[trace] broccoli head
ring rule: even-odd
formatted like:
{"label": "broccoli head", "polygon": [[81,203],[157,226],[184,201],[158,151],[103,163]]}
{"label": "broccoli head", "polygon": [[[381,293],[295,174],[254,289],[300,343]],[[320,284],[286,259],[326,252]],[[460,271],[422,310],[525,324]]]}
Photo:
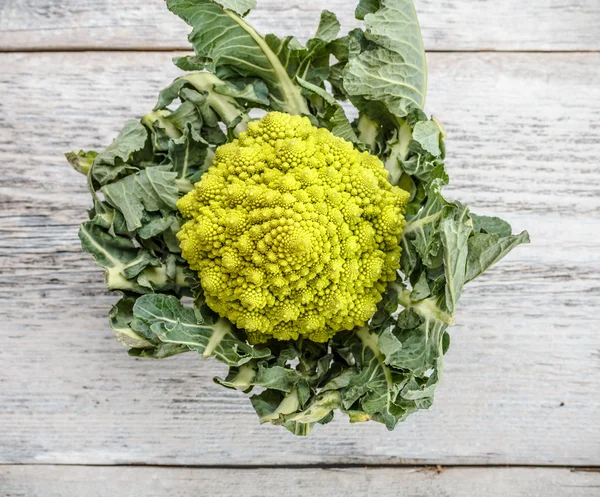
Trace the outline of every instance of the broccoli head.
{"label": "broccoli head", "polygon": [[325,342],[337,332],[364,325],[374,313],[388,282],[395,280],[400,258],[399,240],[405,223],[403,210],[410,197],[407,192],[390,184],[382,162],[374,156],[357,150],[349,143],[326,130],[312,126],[307,118],[272,111],[260,120],[249,123],[248,129],[235,140],[217,148],[212,165],[190,192],[179,200],[178,208],[186,221],[178,235],[183,257],[198,274],[208,307],[247,331],[250,341],[257,343],[272,338],[287,340],[303,336],[313,341]]}

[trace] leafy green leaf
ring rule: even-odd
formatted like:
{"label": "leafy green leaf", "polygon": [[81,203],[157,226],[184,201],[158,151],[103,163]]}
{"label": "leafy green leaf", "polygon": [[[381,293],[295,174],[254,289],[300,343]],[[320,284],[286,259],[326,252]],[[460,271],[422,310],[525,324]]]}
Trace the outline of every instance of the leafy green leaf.
{"label": "leafy green leaf", "polygon": [[205,357],[214,356],[219,360],[231,366],[240,366],[253,359],[269,357],[270,353],[269,349],[260,349],[249,345],[239,336],[231,323],[223,318],[214,322],[206,321],[197,309],[185,308],[177,298],[169,295],[159,294],[147,294],[137,299],[133,309],[135,318],[146,324],[152,332],[161,342],[182,345],[198,352]]}
{"label": "leafy green leaf", "polygon": [[171,227],[176,221],[176,216],[173,214],[147,213],[143,218],[143,226],[137,230],[137,234],[144,240],[150,239],[162,233]]}
{"label": "leafy green leaf", "polygon": [[178,190],[174,180],[178,175],[167,166],[152,166],[103,187],[103,192],[107,201],[124,215],[129,231],[133,231],[142,227],[142,218],[145,211],[152,212],[161,211],[164,215],[176,209],[176,202],[178,198]]}
{"label": "leafy green leaf", "polygon": [[497,235],[501,237],[506,237],[512,235],[512,229],[509,223],[497,217],[481,216],[474,214],[470,214],[473,224],[473,228],[476,233],[484,232],[485,233]]}
{"label": "leafy green leaf", "polygon": [[327,10],[323,10],[321,14],[320,22],[315,36],[316,39],[321,40],[326,43],[331,42],[335,40],[341,28],[341,26],[335,14]]}
{"label": "leafy green leaf", "polygon": [[380,0],[377,11],[373,11],[376,2],[362,2],[358,12],[359,17],[368,12],[364,17],[366,27],[365,38],[371,42],[371,46],[349,61],[345,68],[343,85],[352,102],[362,110],[367,108],[365,101],[382,103],[393,116],[405,117],[412,107],[424,108],[427,80],[425,54],[421,34],[415,9],[411,0]]}
{"label": "leafy green leaf", "polygon": [[[209,165],[206,160],[209,153],[209,144],[204,140],[195,136],[190,127],[188,127],[187,131],[181,138],[170,141],[168,147],[168,158],[172,169],[177,175],[177,180],[187,180],[190,186],[199,180],[202,174],[207,170]],[[180,189],[184,188],[180,185]]]}
{"label": "leafy green leaf", "polygon": [[380,0],[359,0],[358,4],[355,11],[355,17],[360,20],[364,19],[365,15],[375,13],[380,7]]}
{"label": "leafy green leaf", "polygon": [[432,121],[426,121],[424,122],[417,122],[413,131],[413,139],[419,143],[422,148],[434,156],[438,156],[441,155],[440,140],[440,131],[437,125]]}
{"label": "leafy green leaf", "polygon": [[117,303],[111,310],[109,314],[111,327],[120,343],[127,347],[138,348],[142,348],[153,347],[153,344],[143,336],[134,331],[131,327],[131,324],[134,319],[133,312],[133,308],[136,298],[127,296],[120,299]]}
{"label": "leafy green leaf", "polygon": [[444,269],[446,280],[446,307],[450,312],[454,312],[457,302],[460,297],[465,282],[468,251],[468,239],[472,231],[472,227],[467,222],[468,212],[465,208],[457,219],[447,218],[441,223],[441,239],[444,251]]}
{"label": "leafy green leaf", "polygon": [[296,390],[291,391],[287,395],[279,391],[268,389],[259,394],[253,395],[250,400],[259,417],[261,423],[272,422],[279,422],[280,415],[296,412],[300,406]]}
{"label": "leafy green leaf", "polygon": [[286,392],[290,392],[297,384],[301,377],[298,372],[292,369],[276,365],[268,366],[267,362],[260,362],[258,365],[258,371],[252,383],[255,386]]}
{"label": "leafy green leaf", "polygon": [[97,264],[106,269],[106,284],[110,290],[127,290],[143,292],[143,288],[133,279],[149,266],[160,266],[160,262],[151,254],[144,250],[136,247],[132,240],[126,237],[110,234],[92,221],[81,224],[79,232],[82,248],[93,256]]}
{"label": "leafy green leaf", "polygon": [[218,0],[218,4],[222,6],[224,9],[228,9],[244,17],[251,9],[255,8],[256,4],[256,0]]}
{"label": "leafy green leaf", "polygon": [[414,286],[410,296],[411,300],[415,302],[419,301],[429,296],[431,292],[429,285],[427,281],[427,276],[425,272],[422,272]]}
{"label": "leafy green leaf", "polygon": [[354,333],[359,342],[352,344],[357,360],[361,366],[359,372],[350,382],[342,396],[344,408],[349,409],[358,404],[367,415],[366,419],[373,419],[384,423],[388,429],[392,429],[406,416],[406,410],[396,403],[396,398],[405,376],[401,373],[393,371],[385,362],[385,355],[380,348],[377,334],[363,328]]}
{"label": "leafy green leaf", "polygon": [[258,79],[256,80],[251,80],[239,88],[233,84],[224,82],[219,85],[215,85],[214,90],[218,95],[233,97],[238,101],[253,104],[257,104],[260,106],[269,106],[268,90],[263,81]]}
{"label": "leafy green leaf", "polygon": [[452,207],[442,196],[438,188],[430,188],[427,192],[425,205],[414,215],[406,216],[407,224],[403,231],[401,244],[403,251],[401,258],[401,266],[405,275],[409,277],[418,265],[419,259],[428,267],[437,267],[442,263],[441,256],[441,241],[440,236],[441,232],[438,228],[442,220],[448,215]]}
{"label": "leafy green leaf", "polygon": [[501,237],[497,235],[482,233],[477,234],[468,239],[468,252],[467,265],[465,277],[465,282],[468,282],[480,275],[490,267],[504,257],[518,245],[530,242],[529,236],[527,232],[523,232],[518,235],[512,235]]}
{"label": "leafy green leaf", "polygon": [[[279,52],[273,50],[276,38],[272,38],[269,43],[238,15],[232,11],[223,9],[218,3],[208,0],[168,0],[167,4],[169,9],[194,28],[188,37],[198,57],[207,60],[205,68],[221,79],[225,80],[231,77],[248,77],[261,79],[267,86],[272,109],[297,114],[309,113],[299,87],[293,82],[293,78],[281,61],[280,57],[292,56],[292,50],[289,45],[289,39],[276,48]],[[297,62],[299,58],[289,57]]]}
{"label": "leafy green leaf", "polygon": [[210,59],[206,57],[198,57],[200,56],[181,56],[173,57],[172,62],[179,68],[184,71],[200,71],[205,70],[206,64],[210,62]]}
{"label": "leafy green leaf", "polygon": [[137,156],[145,149],[148,137],[148,133],[145,127],[139,121],[129,120],[125,125],[115,140],[105,149],[97,155],[93,162],[92,173],[93,177],[100,185],[104,185],[125,174],[127,174],[138,169],[140,157]]}
{"label": "leafy green leaf", "polygon": [[317,396],[305,409],[290,415],[284,416],[285,421],[284,426],[295,434],[303,436],[308,435],[316,423],[320,423],[330,416],[333,411],[340,407],[340,396],[338,392],[330,391]]}
{"label": "leafy green leaf", "polygon": [[423,313],[422,322],[417,328],[405,329],[398,327],[386,330],[381,336],[379,342],[381,349],[385,353],[386,363],[401,369],[406,369],[421,377],[430,369],[436,366],[436,361],[443,355],[442,348],[442,341],[443,335],[448,325],[438,320],[430,313]]}

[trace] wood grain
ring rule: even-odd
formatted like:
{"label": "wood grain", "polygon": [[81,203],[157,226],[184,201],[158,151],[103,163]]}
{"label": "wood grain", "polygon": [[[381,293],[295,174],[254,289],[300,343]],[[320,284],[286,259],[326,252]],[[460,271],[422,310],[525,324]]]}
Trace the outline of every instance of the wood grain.
{"label": "wood grain", "polygon": [[90,203],[83,178],[69,168],[61,154],[70,149],[100,147],[110,142],[125,119],[141,115],[152,107],[158,90],[178,74],[167,53],[95,53],[1,54],[0,157],[0,463],[277,465],[284,464],[491,464],[596,465],[600,463],[600,336],[596,330],[600,306],[600,184],[600,73],[589,70],[600,65],[600,54],[431,54],[429,107],[448,127],[448,163],[453,182],[448,194],[472,205],[474,211],[505,216],[517,230],[529,229],[533,245],[521,248],[465,291],[447,359],[447,369],[432,410],[415,414],[392,434],[377,424],[351,425],[343,417],[305,439],[298,439],[279,428],[259,425],[247,399],[210,382],[225,369],[214,361],[202,361],[192,353],[160,362],[130,359],[111,334],[105,315],[117,296],[105,292],[99,270],[79,248],[76,229]]}
{"label": "wood grain", "polygon": [[285,489],[285,496],[302,497],[309,495],[316,497],[330,496],[333,489],[336,497],[349,497],[359,495],[367,497],[417,497],[428,495],[451,497],[569,497],[596,497],[600,488],[600,473],[556,468],[399,468],[304,469],[211,469],[136,467],[70,467],[33,465],[29,466],[0,466],[0,497],[40,496],[47,497],[127,497],[131,496],[158,497],[182,497],[192,495],[199,497],[280,497]]}
{"label": "wood grain", "polygon": [[[449,0],[442,2],[435,0],[416,0],[416,4],[427,50],[600,50],[600,3],[596,0],[572,0],[566,3],[558,0],[539,0],[528,2],[517,0]],[[168,12],[162,0],[132,0],[125,2],[114,0],[3,0],[0,4],[0,50],[62,50],[91,48],[98,49],[189,49],[185,38],[189,30],[182,21]],[[303,40],[314,32],[321,9],[326,8],[338,14],[345,28],[356,26],[353,14],[355,2],[344,0],[331,0],[325,4],[314,0],[302,1],[258,0],[258,6],[249,18],[260,31],[285,35],[294,34]]]}

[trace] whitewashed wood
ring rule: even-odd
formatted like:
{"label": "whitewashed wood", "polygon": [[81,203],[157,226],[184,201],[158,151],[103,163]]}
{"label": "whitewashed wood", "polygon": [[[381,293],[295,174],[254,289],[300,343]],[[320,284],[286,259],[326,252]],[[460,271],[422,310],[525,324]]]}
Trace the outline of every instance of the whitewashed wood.
{"label": "whitewashed wood", "polygon": [[413,497],[432,496],[457,497],[596,497],[600,491],[600,472],[576,471],[560,468],[426,468],[276,469],[213,469],[137,467],[34,466],[0,466],[0,495],[4,497],[34,496],[39,497],[138,497],[181,497],[193,495],[197,497],[279,497],[284,494],[289,497],[304,497],[308,495],[316,497],[354,497],[358,495],[368,497]]}
{"label": "whitewashed wood", "polygon": [[534,244],[518,250],[465,291],[447,359],[447,371],[432,409],[414,415],[391,434],[378,424],[350,425],[343,417],[305,439],[297,439],[278,427],[260,427],[247,399],[210,382],[213,375],[225,373],[221,365],[189,354],[160,362],[130,359],[111,335],[105,315],[117,296],[105,293],[100,273],[79,249],[75,230],[90,203],[83,178],[70,169],[60,154],[67,149],[106,146],[125,120],[152,108],[157,91],[177,75],[167,53],[0,54],[2,100],[0,118],[0,463],[139,464],[316,464],[321,463],[522,464],[599,465],[600,339],[596,326],[600,308],[600,146],[600,73],[589,70],[600,63],[600,54],[430,54],[430,108],[448,127],[448,164],[454,183],[448,194],[472,204],[475,211],[503,215],[518,229],[530,229]]}
{"label": "whitewashed wood", "polygon": [[[600,50],[600,3],[596,0],[538,0],[527,2],[519,0],[449,0],[442,2],[435,0],[415,0],[427,50]],[[158,49],[187,49],[186,36],[189,30],[183,22],[168,12],[162,0],[131,0],[127,2],[116,0],[3,0],[0,4],[0,50],[93,48]],[[325,3],[315,0],[258,0],[258,6],[249,19],[261,31],[306,38],[314,32],[320,11],[326,8],[338,14],[345,27],[356,26],[353,13],[357,1],[331,0]]]}

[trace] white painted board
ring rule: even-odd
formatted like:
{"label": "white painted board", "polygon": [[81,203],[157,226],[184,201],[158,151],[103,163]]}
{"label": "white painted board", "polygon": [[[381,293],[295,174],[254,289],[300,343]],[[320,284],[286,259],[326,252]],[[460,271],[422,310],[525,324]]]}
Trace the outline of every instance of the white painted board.
{"label": "white painted board", "polygon": [[286,469],[245,469],[126,467],[90,467],[32,466],[0,466],[0,497],[34,496],[39,497],[164,497],[240,497],[279,497],[284,494],[289,497],[328,497],[332,495],[339,497],[417,497],[432,496],[457,497],[596,497],[600,491],[600,472],[573,470],[562,468],[416,468]]}
{"label": "white painted board", "polygon": [[318,429],[308,439],[296,439],[278,427],[261,426],[244,396],[213,384],[211,377],[225,372],[219,364],[189,354],[161,362],[130,359],[112,336],[105,316],[117,297],[104,291],[101,273],[79,248],[76,229],[90,203],[83,178],[69,168],[60,153],[71,149],[106,146],[127,118],[136,117],[153,107],[158,90],[178,74],[167,53],[95,53],[1,54],[0,149],[0,457],[1,463],[277,465],[281,464],[360,463],[597,465],[600,461],[600,374],[600,335],[597,330],[600,307],[600,73],[589,69],[600,65],[600,54],[430,54],[430,91],[428,106],[448,127],[448,167],[453,180],[449,195],[471,204],[475,212],[505,216],[517,230],[529,229],[533,245],[520,248],[465,291],[447,359],[447,371],[432,409],[414,415],[391,434],[377,424],[351,425],[343,418]]}
{"label": "white painted board", "polygon": [[[572,50],[583,51],[600,49],[600,3],[596,0],[572,0],[566,3],[558,0],[538,0],[526,2],[518,0],[415,0],[426,48],[435,51],[512,50],[545,51]],[[64,50],[89,48],[100,49],[188,49],[186,38],[189,29],[181,20],[167,11],[163,0],[131,0],[124,2],[117,0],[4,0],[0,5],[0,50]],[[346,29],[358,25],[353,15],[357,1],[333,0],[325,3],[314,0],[258,0],[258,5],[248,18],[259,31],[308,38],[315,30],[321,10],[325,8],[336,13]]]}

